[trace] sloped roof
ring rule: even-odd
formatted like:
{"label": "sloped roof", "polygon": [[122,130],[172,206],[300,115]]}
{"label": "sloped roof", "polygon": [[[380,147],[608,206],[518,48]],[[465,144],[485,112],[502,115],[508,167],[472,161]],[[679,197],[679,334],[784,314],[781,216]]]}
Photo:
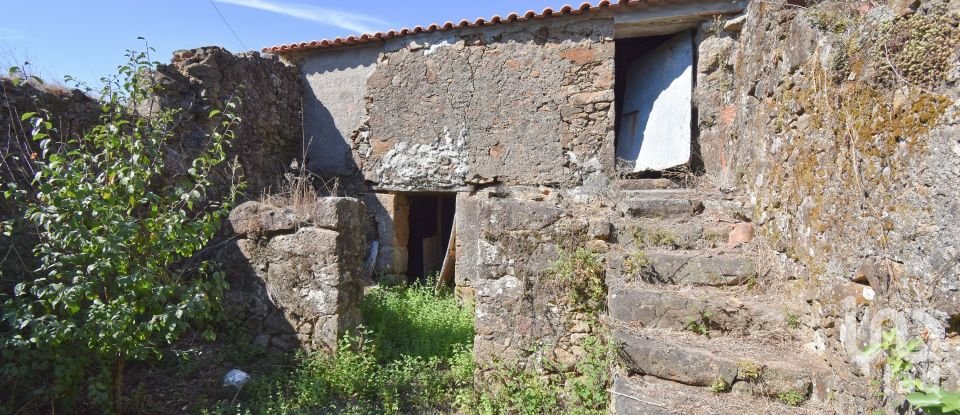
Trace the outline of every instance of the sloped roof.
{"label": "sloped roof", "polygon": [[432,24],[426,27],[418,26],[383,32],[369,33],[351,36],[274,46],[261,49],[266,53],[281,54],[316,49],[338,48],[359,45],[422,33],[428,33],[486,26],[490,26],[569,15],[577,15],[601,11],[605,9],[613,11],[618,9],[681,3],[685,0],[620,0],[612,1],[602,0],[595,5],[586,2],[577,7],[565,5],[558,9],[546,8],[540,13],[531,10],[522,14],[515,12],[511,13],[504,17],[495,15],[489,19],[479,18],[473,21],[462,20],[458,23],[448,21],[443,24]]}

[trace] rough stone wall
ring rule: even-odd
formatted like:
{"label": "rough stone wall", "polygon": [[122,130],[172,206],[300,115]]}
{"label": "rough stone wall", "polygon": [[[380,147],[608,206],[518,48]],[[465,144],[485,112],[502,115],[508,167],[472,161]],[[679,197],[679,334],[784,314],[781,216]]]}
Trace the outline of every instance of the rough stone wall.
{"label": "rough stone wall", "polygon": [[[175,52],[170,65],[162,65],[157,68],[157,80],[161,87],[161,106],[168,108],[183,108],[183,118],[177,132],[178,142],[169,149],[167,160],[171,178],[184,174],[189,167],[188,161],[204,147],[207,135],[217,124],[207,116],[212,109],[219,109],[229,99],[237,97],[243,102],[237,111],[242,120],[228,154],[237,158],[247,184],[246,195],[256,198],[262,191],[276,185],[292,161],[302,159],[301,146],[302,137],[301,96],[299,73],[295,67],[283,63],[276,57],[257,53],[233,54],[220,47],[206,47]],[[220,171],[219,183],[228,184],[228,168]]]}
{"label": "rough stone wall", "polygon": [[476,314],[475,359],[482,370],[493,368],[499,362],[539,366],[543,357],[557,364],[552,370],[570,370],[583,353],[582,343],[592,330],[592,316],[576,311],[568,303],[562,288],[555,284],[549,271],[563,251],[569,253],[588,244],[588,240],[608,237],[591,232],[591,222],[587,217],[603,217],[604,213],[585,213],[586,207],[567,208],[556,196],[535,195],[501,189],[497,192],[462,195],[457,200],[457,289],[461,298],[474,300]]}
{"label": "rough stone wall", "polygon": [[256,336],[255,343],[287,350],[301,345],[307,351],[334,351],[340,334],[360,323],[359,304],[362,294],[360,279],[366,244],[364,233],[365,208],[358,200],[350,198],[321,198],[312,205],[278,208],[251,201],[238,206],[229,216],[229,226],[238,238],[229,242],[220,259],[227,270],[231,288],[228,300],[231,314]]}
{"label": "rough stone wall", "polygon": [[[330,99],[332,103],[348,105],[362,93],[366,117],[344,136],[351,147],[354,167],[366,180],[380,186],[397,189],[450,189],[478,183],[539,184],[576,185],[589,174],[613,166],[614,68],[613,20],[609,18],[559,18],[543,23],[535,22],[478,30],[462,30],[450,35],[441,33],[385,42],[375,62],[353,62],[344,69],[313,77],[314,70],[307,70],[308,90],[322,95],[324,79],[357,71],[358,79],[366,79],[365,86],[350,88],[346,98],[339,95]],[[306,70],[315,66],[309,59],[302,64]],[[355,119],[353,112],[339,117],[345,120]],[[320,62],[327,54],[315,58]],[[367,48],[360,55],[368,56]]]}
{"label": "rough stone wall", "polygon": [[866,344],[878,341],[883,330],[895,327],[904,338],[923,338],[922,350],[912,356],[922,381],[960,390],[960,345],[957,341],[960,300],[960,115],[956,85],[960,77],[960,19],[958,2],[932,0],[920,2],[860,2],[828,1],[799,8],[768,2],[751,2],[748,19],[740,34],[725,34],[704,40],[704,45],[714,45],[719,66],[701,50],[701,73],[708,72],[707,79],[730,79],[735,97],[712,98],[721,103],[710,116],[700,115],[701,128],[718,135],[703,143],[729,144],[725,166],[753,198],[755,221],[784,266],[779,272],[794,283],[788,294],[805,298],[810,307],[803,323],[814,351],[846,357],[853,372],[876,377],[881,366],[857,357]]}

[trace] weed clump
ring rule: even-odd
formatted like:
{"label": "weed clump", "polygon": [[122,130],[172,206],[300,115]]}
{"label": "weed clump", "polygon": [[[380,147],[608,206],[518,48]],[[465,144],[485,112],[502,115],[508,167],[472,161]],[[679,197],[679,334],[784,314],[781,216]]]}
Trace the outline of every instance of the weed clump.
{"label": "weed clump", "polygon": [[761,378],[762,374],[762,367],[758,364],[754,362],[745,360],[738,363],[738,377],[744,380],[752,382],[756,382]]}
{"label": "weed clump", "polygon": [[550,282],[557,291],[564,294],[567,302],[571,309],[590,312],[601,310],[605,303],[606,288],[605,281],[605,269],[600,255],[586,248],[578,248],[571,254],[562,251],[560,256],[545,273]]}
{"label": "weed clump", "polygon": [[786,405],[795,407],[801,405],[806,399],[805,395],[793,390],[783,392],[777,395],[779,400]]}
{"label": "weed clump", "polygon": [[711,383],[709,387],[710,391],[714,393],[725,393],[730,391],[730,385],[722,376],[717,376]]}

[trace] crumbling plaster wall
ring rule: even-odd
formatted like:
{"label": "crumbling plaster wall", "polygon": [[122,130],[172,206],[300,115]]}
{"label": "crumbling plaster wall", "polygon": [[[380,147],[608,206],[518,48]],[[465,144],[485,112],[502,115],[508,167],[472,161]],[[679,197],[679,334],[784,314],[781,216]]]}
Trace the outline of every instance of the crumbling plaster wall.
{"label": "crumbling plaster wall", "polygon": [[[460,189],[467,185],[492,183],[576,186],[588,175],[612,168],[614,137],[614,64],[613,19],[600,16],[593,18],[555,18],[547,21],[415,36],[385,42],[378,47],[289,57],[299,64],[306,80],[306,89],[323,102],[306,105],[306,135],[334,141],[339,134],[352,151],[352,158],[325,164],[335,171],[344,166],[353,168],[365,180],[381,188],[429,190]],[[336,134],[322,133],[318,128],[335,124]],[[342,91],[331,93],[331,86],[340,83],[348,86]],[[366,116],[360,121],[356,107],[362,103]],[[318,148],[337,147],[338,142],[324,142]],[[322,121],[330,112],[332,120]],[[340,157],[339,148],[331,156]],[[375,63],[369,60],[377,52]]]}
{"label": "crumbling plaster wall", "polygon": [[912,2],[853,2],[825,1],[803,9],[767,2],[752,2],[742,33],[720,33],[703,42],[713,45],[712,58],[701,57],[700,71],[718,83],[730,85],[734,90],[712,98],[723,105],[700,118],[714,134],[702,144],[722,149],[727,158],[717,165],[749,193],[754,203],[754,219],[782,264],[779,273],[789,281],[788,294],[805,298],[810,307],[803,321],[814,350],[847,358],[854,372],[874,376],[882,365],[872,365],[858,353],[888,328],[896,328],[904,338],[918,337],[924,340],[921,351],[912,357],[923,381],[960,390],[960,344],[957,340],[957,323],[960,318],[960,117],[956,84],[960,79],[960,41],[958,1],[928,0],[911,9]]}

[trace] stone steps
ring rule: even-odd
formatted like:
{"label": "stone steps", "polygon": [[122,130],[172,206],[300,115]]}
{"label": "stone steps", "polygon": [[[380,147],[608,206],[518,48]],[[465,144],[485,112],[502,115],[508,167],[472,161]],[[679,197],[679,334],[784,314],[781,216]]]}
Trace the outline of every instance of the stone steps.
{"label": "stone steps", "polygon": [[652,179],[621,179],[616,181],[616,186],[619,190],[624,191],[657,190],[658,189],[677,189],[681,188],[680,183],[666,178],[656,178]]}
{"label": "stone steps", "polygon": [[622,281],[641,281],[652,284],[711,286],[728,286],[745,284],[756,277],[758,268],[755,259],[748,253],[736,251],[714,250],[672,250],[654,249],[636,250],[629,252],[613,249],[607,255],[608,277]]}
{"label": "stone steps", "polygon": [[621,192],[624,200],[620,208],[621,213],[628,217],[641,218],[683,218],[696,216],[703,212],[705,208],[704,204],[698,192],[687,189],[659,189],[657,190],[625,191]]}
{"label": "stone steps", "polygon": [[828,376],[820,371],[823,363],[798,349],[794,350],[743,338],[709,338],[691,333],[659,329],[633,329],[620,327],[613,331],[613,338],[621,344],[624,363],[631,374],[646,375],[687,385],[701,387],[714,392],[736,391],[764,397],[779,398],[787,394],[801,397],[805,400],[812,396],[814,382],[821,381]]}
{"label": "stone steps", "polygon": [[627,218],[619,219],[613,223],[614,240],[622,246],[634,248],[694,249],[715,248],[726,246],[729,234],[733,228],[733,224],[706,220],[701,217],[695,217],[680,219],[646,218]]}
{"label": "stone steps", "polygon": [[675,291],[665,289],[661,286],[638,286],[627,285],[610,288],[607,299],[608,312],[612,319],[631,325],[650,328],[661,328],[679,330],[689,329],[691,322],[700,324],[712,334],[743,333],[762,331],[789,331],[788,313],[777,306],[765,304],[747,304],[716,289],[698,289],[693,287]]}
{"label": "stone steps", "polygon": [[728,415],[765,414],[792,415],[830,413],[826,408],[821,408],[819,403],[809,401],[798,407],[785,405],[777,400],[740,393],[714,393],[699,387],[691,386],[647,376],[631,376],[623,375],[615,378],[611,392],[611,400],[613,412],[618,415]]}

